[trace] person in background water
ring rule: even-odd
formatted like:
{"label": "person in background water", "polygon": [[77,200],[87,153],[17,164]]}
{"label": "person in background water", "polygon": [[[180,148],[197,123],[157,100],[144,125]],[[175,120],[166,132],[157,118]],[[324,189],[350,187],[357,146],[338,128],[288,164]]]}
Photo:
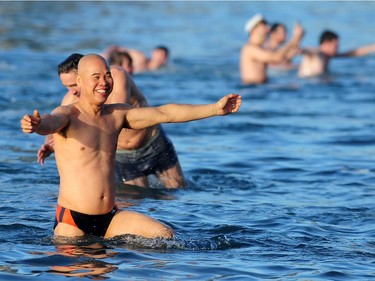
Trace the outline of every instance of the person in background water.
{"label": "person in background water", "polygon": [[295,51],[297,54],[298,47],[304,34],[303,28],[298,24],[295,25],[292,37],[284,46],[276,50],[267,49],[264,45],[269,29],[267,22],[262,15],[257,14],[245,23],[245,30],[249,35],[248,42],[241,48],[240,63],[240,70],[242,82],[247,85],[254,84],[262,84],[267,82],[267,66],[271,63],[280,63],[286,60],[291,51]]}
{"label": "person in background water", "polygon": [[107,60],[110,65],[116,65],[120,66],[125,70],[131,75],[134,73],[133,60],[129,53],[125,51],[121,51],[118,50],[111,52],[108,59]]}
{"label": "person in background water", "polygon": [[299,69],[298,73],[299,77],[311,77],[318,76],[324,74],[328,71],[329,67],[329,63],[332,58],[357,57],[366,55],[370,53],[375,52],[375,44],[360,47],[355,49],[340,53],[338,52],[339,46],[339,36],[335,32],[328,30],[324,30],[320,36],[318,49],[306,48],[301,49],[302,59]]}
{"label": "person in background water", "polygon": [[228,94],[215,103],[202,105],[174,104],[169,104],[156,107],[141,107],[135,108],[125,104],[105,104],[111,93],[114,85],[110,69],[104,58],[95,54],[89,54],[80,59],[78,67],[77,85],[80,89],[80,98],[76,103],[55,108],[51,114],[46,114],[41,117],[38,110],[34,110],[32,115],[25,114],[20,120],[21,128],[24,133],[36,133],[40,135],[54,134],[54,146],[56,161],[60,178],[60,184],[54,232],[57,236],[73,237],[82,236],[88,234],[107,238],[125,234],[139,235],[149,238],[172,238],[174,234],[172,229],[164,224],[145,215],[135,212],[119,210],[115,205],[115,155],[117,144],[117,140],[122,128],[140,129],[162,123],[180,123],[217,116],[222,116],[239,111],[241,104],[241,96],[234,94]]}
{"label": "person in background water", "polygon": [[271,26],[266,43],[267,48],[274,50],[278,49],[282,44],[284,44],[287,38],[287,29],[285,25],[281,23],[275,23]]}
{"label": "person in background water", "polygon": [[[287,29],[285,25],[277,22],[277,23],[272,24],[272,25],[269,32],[267,40],[265,44],[266,48],[273,51],[277,50],[282,47],[282,45],[286,42],[287,36]],[[296,54],[297,53],[293,51],[289,52],[286,58],[283,62],[279,63],[270,63],[269,65],[270,67],[285,70],[290,70],[296,68],[297,66],[292,64],[292,59]]]}
{"label": "person in background water", "polygon": [[[161,125],[157,125],[143,129],[137,130],[127,129],[123,129],[119,136],[116,157],[116,175],[118,180],[126,184],[136,185],[142,187],[150,187],[148,176],[154,174],[164,187],[169,188],[174,188],[185,187],[186,184],[176,151],[171,141],[165,133]],[[111,95],[106,103],[128,103],[135,107],[145,107],[149,106],[146,99],[136,86],[132,78],[117,66],[110,66],[111,71],[115,85]],[[68,92],[63,99],[61,105],[69,105],[78,101],[80,96],[80,89],[77,84],[77,71],[79,60],[84,56],[80,54],[73,54],[58,65],[58,73],[61,80],[62,84],[68,88]],[[53,137],[50,135],[46,137],[45,142],[38,151],[38,162],[44,165],[44,159],[50,155],[53,151]]]}
{"label": "person in background water", "polygon": [[138,50],[124,47],[116,46],[111,46],[103,53],[103,57],[108,60],[113,52],[118,51],[124,51],[128,53],[131,57],[133,61],[133,73],[135,74],[148,71],[153,71],[161,68],[167,64],[169,57],[169,49],[165,46],[160,45],[154,48],[151,53],[151,57],[149,58],[142,52]]}

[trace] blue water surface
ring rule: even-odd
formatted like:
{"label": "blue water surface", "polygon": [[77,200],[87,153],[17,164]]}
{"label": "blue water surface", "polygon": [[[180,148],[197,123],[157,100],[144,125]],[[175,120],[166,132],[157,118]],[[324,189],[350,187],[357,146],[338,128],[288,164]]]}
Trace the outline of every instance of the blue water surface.
{"label": "blue water surface", "polygon": [[[195,1],[135,2],[0,2],[0,86],[3,93],[0,97],[1,152],[0,157],[0,280],[66,280],[67,276],[87,280],[375,280],[375,168],[375,121],[375,55],[333,61],[329,75],[322,78],[298,79],[295,72],[270,71],[270,83],[256,87],[241,86],[238,66],[240,49],[247,39],[243,29],[244,22],[257,12],[263,13],[270,22],[281,21],[291,30],[294,22],[300,21],[306,30],[302,46],[316,46],[320,32],[328,27],[340,33],[340,49],[345,50],[373,43],[375,2],[338,2],[199,2]],[[237,114],[182,124],[168,124],[164,127],[175,146],[188,183],[187,189],[169,191],[155,186],[146,191],[118,185],[118,201],[133,204],[129,209],[147,214],[173,227],[178,235],[171,241],[146,239],[132,236],[117,237],[109,240],[93,238],[76,241],[55,241],[52,230],[59,180],[54,158],[49,158],[43,167],[36,162],[36,153],[43,140],[42,136],[21,134],[19,126],[20,117],[36,108],[45,114],[57,106],[66,91],[61,85],[56,72],[56,65],[73,52],[100,53],[113,43],[136,48],[149,54],[154,45],[165,44],[171,49],[171,60],[166,68],[155,72],[135,75],[134,80],[152,105],[171,103],[213,103],[226,93],[235,92],[243,96],[243,106]]]}

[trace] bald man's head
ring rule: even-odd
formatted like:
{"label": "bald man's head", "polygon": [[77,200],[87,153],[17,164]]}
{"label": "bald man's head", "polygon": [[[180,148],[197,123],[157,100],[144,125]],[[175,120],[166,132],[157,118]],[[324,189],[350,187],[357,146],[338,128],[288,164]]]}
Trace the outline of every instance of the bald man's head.
{"label": "bald man's head", "polygon": [[80,60],[78,64],[78,73],[79,75],[87,71],[87,68],[96,63],[100,63],[106,66],[106,67],[109,71],[109,67],[105,59],[101,56],[97,54],[89,54],[84,56],[80,59]]}
{"label": "bald man's head", "polygon": [[78,65],[78,69],[77,84],[81,89],[81,96],[84,92],[90,96],[98,98],[101,102],[104,98],[106,99],[112,90],[113,84],[113,80],[111,74],[110,69],[106,61],[102,56],[95,54],[88,54],[81,58]]}

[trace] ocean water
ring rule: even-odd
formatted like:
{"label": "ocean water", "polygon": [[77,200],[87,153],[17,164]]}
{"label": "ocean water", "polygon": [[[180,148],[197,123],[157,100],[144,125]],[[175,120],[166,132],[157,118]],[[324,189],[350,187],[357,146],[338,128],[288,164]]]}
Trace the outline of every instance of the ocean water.
{"label": "ocean water", "polygon": [[[293,23],[299,19],[306,31],[302,46],[316,46],[320,32],[327,27],[340,33],[342,51],[373,42],[375,27],[372,23],[375,10],[375,2],[195,2],[0,2],[0,123],[1,127],[0,184],[0,280],[80,280],[375,280],[375,167],[375,94],[375,55],[332,61],[330,74],[323,78],[298,79],[295,71],[286,72],[270,71],[270,83],[256,87],[241,86],[238,65],[240,48],[247,38],[243,31],[243,23],[255,13],[262,12],[270,22],[281,21],[291,30]],[[56,65],[72,52],[99,53],[114,43],[150,52],[155,45],[166,44],[171,50],[171,61],[164,70],[136,75],[134,79],[151,104],[180,103],[213,103],[226,93],[235,92],[243,96],[243,106],[237,114],[182,124],[167,124],[163,126],[175,145],[189,187],[171,191],[156,186],[143,190],[118,186],[118,201],[132,205],[129,209],[147,214],[173,227],[178,235],[171,241],[146,239],[129,236],[118,237],[108,240],[90,238],[62,243],[54,240],[52,229],[59,179],[54,159],[50,158],[43,167],[36,162],[36,153],[43,140],[42,136],[21,134],[19,126],[20,117],[36,108],[45,114],[57,106],[65,92],[56,73]]]}

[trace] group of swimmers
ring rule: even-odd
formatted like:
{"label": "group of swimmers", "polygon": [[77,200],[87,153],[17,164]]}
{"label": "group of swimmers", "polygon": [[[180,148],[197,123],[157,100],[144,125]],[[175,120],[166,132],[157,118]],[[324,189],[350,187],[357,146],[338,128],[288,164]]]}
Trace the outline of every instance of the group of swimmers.
{"label": "group of swimmers", "polygon": [[[154,174],[158,178],[161,184],[167,188],[176,188],[185,186],[185,182],[181,167],[174,147],[170,139],[169,139],[160,124],[159,125],[139,130],[124,130],[120,133],[117,145],[116,158],[116,177],[118,181],[127,184],[136,185],[142,187],[149,187],[149,176]],[[129,74],[125,72],[120,63],[112,62],[110,69],[114,82],[114,89],[108,99],[108,103],[127,103],[135,107],[145,107],[149,105],[145,97],[138,88]],[[58,74],[62,83],[68,90],[61,103],[62,107],[76,102],[80,99],[80,88],[77,84],[78,66],[80,59],[84,56],[75,52],[58,65]],[[44,159],[50,155],[54,150],[53,145],[53,137],[49,135],[38,152],[38,162],[44,164]],[[113,52],[116,56],[120,56],[123,52]]]}
{"label": "group of swimmers", "polygon": [[[158,149],[166,143],[167,151],[172,149],[162,132],[160,123],[180,123],[217,116],[222,116],[237,112],[241,105],[241,96],[234,94],[224,95],[217,103],[201,105],[179,104],[169,104],[156,107],[150,107],[130,76],[122,67],[109,65],[103,57],[97,54],[90,54],[83,56],[75,54],[78,59],[78,66],[70,71],[64,62],[59,69],[59,74],[63,84],[69,89],[61,105],[54,109],[50,114],[40,115],[38,110],[34,110],[33,114],[26,114],[20,121],[23,133],[35,133],[48,136],[44,145],[38,153],[38,158],[41,163],[53,150],[60,178],[60,185],[55,219],[54,234],[58,236],[73,237],[89,234],[106,238],[126,234],[140,235],[149,238],[173,238],[174,232],[170,227],[148,216],[136,212],[120,210],[115,204],[116,168],[117,164],[115,160],[124,159],[119,151],[123,150],[126,156],[136,150],[143,155],[143,148],[156,141],[155,145],[150,145],[151,158],[158,153]],[[171,187],[178,185],[182,178],[177,177],[176,182],[172,182]],[[177,160],[172,167],[164,166],[174,169],[179,169]],[[169,163],[171,153],[165,155]],[[157,156],[149,161],[159,161]],[[136,161],[132,164],[144,165]],[[166,179],[174,178],[167,174]]]}
{"label": "group of swimmers", "polygon": [[298,77],[312,77],[321,75],[327,72],[329,68],[329,63],[332,58],[361,56],[366,55],[375,51],[375,44],[365,46],[344,52],[339,52],[339,37],[335,32],[328,30],[323,31],[320,37],[318,48],[304,48],[300,46],[301,41],[304,35],[304,30],[299,23],[295,24],[292,35],[289,41],[286,41],[287,33],[285,25],[279,23],[275,24],[270,28],[264,16],[260,14],[256,14],[245,23],[245,32],[249,35],[247,43],[242,47],[240,59],[240,70],[242,82],[247,85],[266,83],[268,78],[267,73],[267,68],[277,65],[285,69],[289,69],[293,68],[291,61],[294,56],[298,55],[302,55],[302,59],[298,69]]}
{"label": "group of swimmers", "polygon": [[[46,157],[54,153],[60,177],[60,186],[56,212],[54,231],[55,235],[72,237],[88,234],[104,237],[110,237],[126,234],[139,235],[150,238],[173,238],[174,232],[170,227],[148,216],[136,212],[120,210],[115,203],[115,189],[116,181],[141,187],[149,187],[148,175],[154,174],[166,188],[185,187],[185,181],[177,155],[172,143],[162,128],[161,123],[186,122],[216,116],[221,116],[237,112],[241,104],[241,96],[234,94],[228,94],[215,103],[203,105],[171,104],[151,108],[131,76],[134,73],[158,69],[167,63],[169,52],[167,47],[157,46],[149,59],[140,51],[112,45],[102,55],[94,54],[83,55],[74,53],[58,65],[58,74],[62,83],[68,90],[60,105],[49,114],[41,116],[37,110],[30,114],[26,114],[20,121],[23,132],[45,135],[45,142],[38,152],[38,160],[42,165]],[[267,67],[276,65],[286,69],[294,68],[291,61],[295,55],[303,55],[298,74],[302,77],[306,77],[319,75],[327,71],[330,59],[336,57],[361,56],[375,51],[375,45],[366,46],[344,53],[338,53],[339,37],[329,30],[322,33],[319,49],[300,48],[300,44],[305,32],[300,24],[295,25],[291,39],[285,43],[287,33],[284,25],[276,24],[270,29],[263,15],[257,14],[246,23],[245,30],[249,35],[249,40],[241,49],[240,65],[241,79],[244,84],[259,84],[267,82]]]}

